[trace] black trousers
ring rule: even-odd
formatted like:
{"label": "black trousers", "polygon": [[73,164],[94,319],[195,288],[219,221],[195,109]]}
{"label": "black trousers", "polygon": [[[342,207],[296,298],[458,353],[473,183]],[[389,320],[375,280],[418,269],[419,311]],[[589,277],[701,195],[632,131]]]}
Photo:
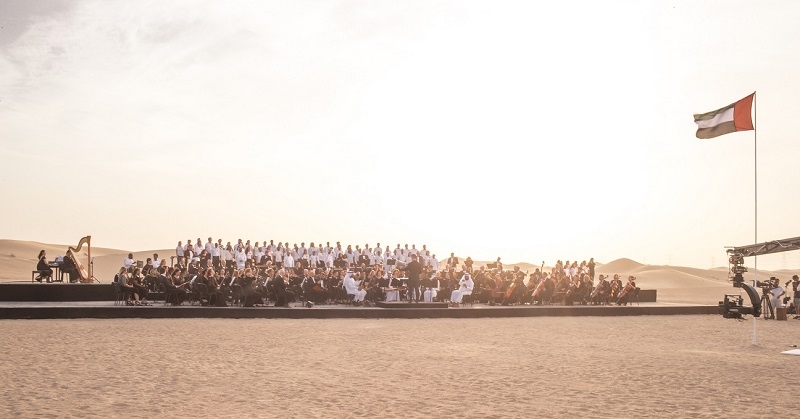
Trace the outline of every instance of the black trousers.
{"label": "black trousers", "polygon": [[408,289],[407,296],[409,302],[414,301],[419,302],[421,296],[420,293],[420,281],[409,281],[408,285]]}

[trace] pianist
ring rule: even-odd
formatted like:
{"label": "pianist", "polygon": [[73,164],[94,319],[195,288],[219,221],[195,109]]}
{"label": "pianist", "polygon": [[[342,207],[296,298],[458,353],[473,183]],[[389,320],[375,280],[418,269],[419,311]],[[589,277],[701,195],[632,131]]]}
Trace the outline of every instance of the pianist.
{"label": "pianist", "polygon": [[46,257],[46,251],[42,249],[39,253],[37,267],[39,274],[35,279],[39,282],[42,282],[42,278],[46,278],[47,282],[51,282],[52,280],[53,270],[49,266]]}

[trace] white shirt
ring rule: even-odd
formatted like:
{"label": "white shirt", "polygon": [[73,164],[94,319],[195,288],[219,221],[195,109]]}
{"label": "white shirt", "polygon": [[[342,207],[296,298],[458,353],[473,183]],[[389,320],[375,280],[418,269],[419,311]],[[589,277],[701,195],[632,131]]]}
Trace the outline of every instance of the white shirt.
{"label": "white shirt", "polygon": [[770,290],[771,294],[772,292],[772,300],[776,300],[779,299],[780,295],[785,292],[785,291],[784,287],[780,286],[778,286]]}
{"label": "white shirt", "polygon": [[295,266],[295,262],[294,257],[290,254],[289,254],[284,258],[283,262],[283,266],[287,268],[294,268]]}
{"label": "white shirt", "polygon": [[203,249],[203,246],[200,244],[195,244],[194,247],[194,253],[199,256]]}
{"label": "white shirt", "polygon": [[125,258],[123,262],[123,264],[126,269],[130,269],[135,263],[135,262],[133,259],[129,258]]}
{"label": "white shirt", "polygon": [[213,247],[210,253],[212,257],[217,257],[221,256],[221,250],[220,246],[217,246]]}
{"label": "white shirt", "polygon": [[247,256],[244,252],[243,249],[241,249],[235,252],[235,258],[238,270],[239,269],[243,269],[245,266],[247,258]]}
{"label": "white shirt", "polygon": [[185,256],[184,255],[184,247],[182,246],[177,246],[176,249],[176,256],[181,257]]}
{"label": "white shirt", "polygon": [[161,262],[160,259],[154,259],[152,262],[152,267],[154,268],[158,268]]}
{"label": "white shirt", "polygon": [[214,246],[215,245],[211,242],[207,242],[205,245],[205,249],[211,256]]}

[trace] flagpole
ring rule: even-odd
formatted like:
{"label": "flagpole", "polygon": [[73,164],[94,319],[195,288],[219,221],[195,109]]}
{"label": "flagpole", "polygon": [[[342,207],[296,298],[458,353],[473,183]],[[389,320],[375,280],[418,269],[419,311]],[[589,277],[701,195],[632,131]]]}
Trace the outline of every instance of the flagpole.
{"label": "flagpole", "polygon": [[[758,243],[758,227],[758,220],[757,213],[758,215],[757,170],[757,109],[756,92],[754,92],[753,97],[754,127],[754,243]],[[756,321],[757,317],[754,317],[753,322],[753,331],[752,344],[757,345]],[[754,258],[754,282],[753,286],[755,287],[757,282],[757,254]]]}

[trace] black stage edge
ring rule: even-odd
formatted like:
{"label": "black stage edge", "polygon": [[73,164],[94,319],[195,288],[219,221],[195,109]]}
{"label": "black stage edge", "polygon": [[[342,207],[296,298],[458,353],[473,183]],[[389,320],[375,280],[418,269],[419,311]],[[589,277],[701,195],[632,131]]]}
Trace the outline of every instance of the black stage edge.
{"label": "black stage edge", "polygon": [[[45,283],[35,283],[23,282],[21,283],[0,283],[0,301],[15,301],[19,302],[38,301],[47,302],[70,301],[114,301],[114,292],[112,284],[93,284]],[[640,290],[639,297],[639,303],[651,303],[657,301],[657,290]],[[163,300],[163,293],[150,293],[149,300]],[[423,304],[444,304],[442,303],[418,303],[417,308],[427,307],[434,308],[439,308],[439,306],[423,306]],[[408,302],[397,302],[398,306],[390,307],[399,307]],[[380,302],[378,307],[383,307]],[[386,304],[396,304],[394,303],[382,303]]]}
{"label": "black stage edge", "polygon": [[327,319],[340,318],[376,319],[393,318],[415,319],[424,318],[489,318],[534,317],[597,316],[678,315],[718,315],[718,306],[679,306],[675,305],[661,306],[531,306],[495,307],[480,306],[442,309],[432,308],[361,308],[345,307],[305,308],[301,307],[289,308],[266,307],[262,308],[182,306],[177,307],[156,305],[144,307],[114,306],[110,302],[108,306],[20,306],[16,307],[0,306],[0,319],[65,319],[88,318],[252,318]]}
{"label": "black stage edge", "polygon": [[38,301],[47,302],[70,301],[114,301],[115,295],[112,284],[52,283],[2,283],[0,286],[0,301],[14,301],[21,302]]}
{"label": "black stage edge", "polygon": [[376,307],[384,308],[407,309],[444,309],[448,308],[448,304],[443,302],[421,302],[417,303],[401,302],[384,302],[380,301],[376,303]]}

